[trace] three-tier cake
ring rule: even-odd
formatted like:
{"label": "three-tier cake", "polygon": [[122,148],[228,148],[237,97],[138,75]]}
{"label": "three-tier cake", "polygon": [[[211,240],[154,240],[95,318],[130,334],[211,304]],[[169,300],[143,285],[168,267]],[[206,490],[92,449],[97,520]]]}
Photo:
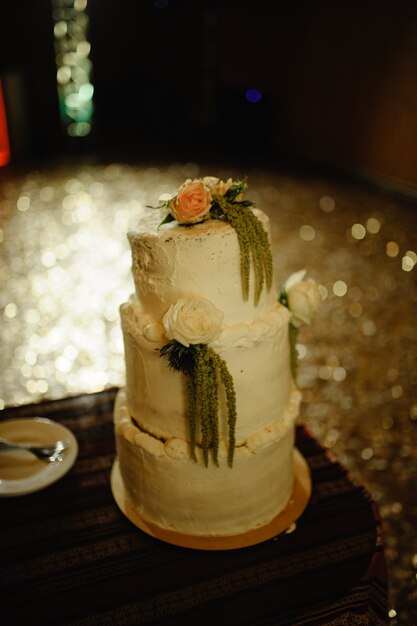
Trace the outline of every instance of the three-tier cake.
{"label": "three-tier cake", "polygon": [[[112,484],[119,507],[138,525],[169,533],[195,537],[235,537],[267,526],[293,502],[297,472],[294,463],[294,430],[301,397],[294,381],[294,330],[298,325],[285,290],[278,297],[273,276],[268,217],[243,198],[244,184],[210,178],[185,181],[176,195],[156,210],[152,208],[129,233],[135,293],[121,308],[126,364],[126,386],[117,395],[114,414],[117,453]],[[297,299],[310,312],[318,306],[317,288],[311,284]],[[297,509],[297,516],[308,501],[306,494]]]}

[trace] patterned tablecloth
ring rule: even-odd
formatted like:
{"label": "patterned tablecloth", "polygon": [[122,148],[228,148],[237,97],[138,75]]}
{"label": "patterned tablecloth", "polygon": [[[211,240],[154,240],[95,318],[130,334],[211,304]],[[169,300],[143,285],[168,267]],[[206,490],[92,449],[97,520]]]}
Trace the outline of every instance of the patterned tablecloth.
{"label": "patterned tablecloth", "polygon": [[49,624],[118,625],[159,623],[173,625],[219,624],[334,625],[387,624],[386,573],[378,513],[369,495],[361,485],[356,484],[341,465],[318,444],[302,425],[297,426],[297,444],[310,466],[313,482],[312,498],[294,531],[249,548],[218,552],[195,551],[162,543],[139,530],[124,517],[113,500],[109,480],[115,453],[112,422],[112,411],[116,390],[7,409],[2,412],[2,419],[39,415],[61,422],[75,434],[79,444],[79,456],[72,470],[58,482],[41,491],[25,496],[0,498],[0,603],[2,624]]}

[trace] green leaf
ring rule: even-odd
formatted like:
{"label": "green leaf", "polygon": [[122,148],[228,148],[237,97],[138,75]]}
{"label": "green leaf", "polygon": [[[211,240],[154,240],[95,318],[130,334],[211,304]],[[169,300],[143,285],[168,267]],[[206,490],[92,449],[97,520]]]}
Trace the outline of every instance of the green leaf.
{"label": "green leaf", "polygon": [[160,350],[160,356],[167,356],[169,365],[170,368],[176,371],[180,371],[188,376],[194,369],[196,355],[199,345],[187,347],[174,340],[164,345]]}
{"label": "green leaf", "polygon": [[238,181],[231,186],[225,193],[224,196],[229,202],[233,202],[238,195],[244,192],[247,187],[247,185],[246,180],[242,181]]}
{"label": "green leaf", "polygon": [[158,228],[163,225],[169,223],[173,221],[175,221],[175,219],[172,215],[171,213],[168,213],[166,217],[162,220],[158,227]]}

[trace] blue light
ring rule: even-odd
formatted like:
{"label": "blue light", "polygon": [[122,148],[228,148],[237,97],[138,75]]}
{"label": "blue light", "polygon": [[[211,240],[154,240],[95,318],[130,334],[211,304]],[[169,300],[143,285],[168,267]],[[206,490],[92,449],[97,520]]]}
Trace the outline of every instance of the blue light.
{"label": "blue light", "polygon": [[262,95],[261,91],[255,88],[250,88],[252,89],[247,90],[245,95],[247,101],[253,104],[258,103],[262,99]]}

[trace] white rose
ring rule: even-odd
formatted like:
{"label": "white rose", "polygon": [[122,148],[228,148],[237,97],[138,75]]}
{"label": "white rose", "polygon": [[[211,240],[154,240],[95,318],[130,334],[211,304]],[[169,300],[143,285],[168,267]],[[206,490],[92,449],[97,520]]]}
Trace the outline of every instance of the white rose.
{"label": "white rose", "polygon": [[288,307],[292,314],[292,323],[298,327],[301,323],[310,324],[313,317],[320,307],[322,300],[320,292],[317,283],[311,279],[304,281],[305,269],[292,275],[285,284],[284,289],[287,295],[288,303]]}
{"label": "white rose", "polygon": [[188,299],[181,298],[175,304],[171,305],[163,317],[163,323],[167,336],[169,340],[175,340],[187,347],[191,344],[197,344],[201,343],[206,344],[218,337],[220,333],[223,317],[223,313],[216,308],[211,302],[203,299]]}

